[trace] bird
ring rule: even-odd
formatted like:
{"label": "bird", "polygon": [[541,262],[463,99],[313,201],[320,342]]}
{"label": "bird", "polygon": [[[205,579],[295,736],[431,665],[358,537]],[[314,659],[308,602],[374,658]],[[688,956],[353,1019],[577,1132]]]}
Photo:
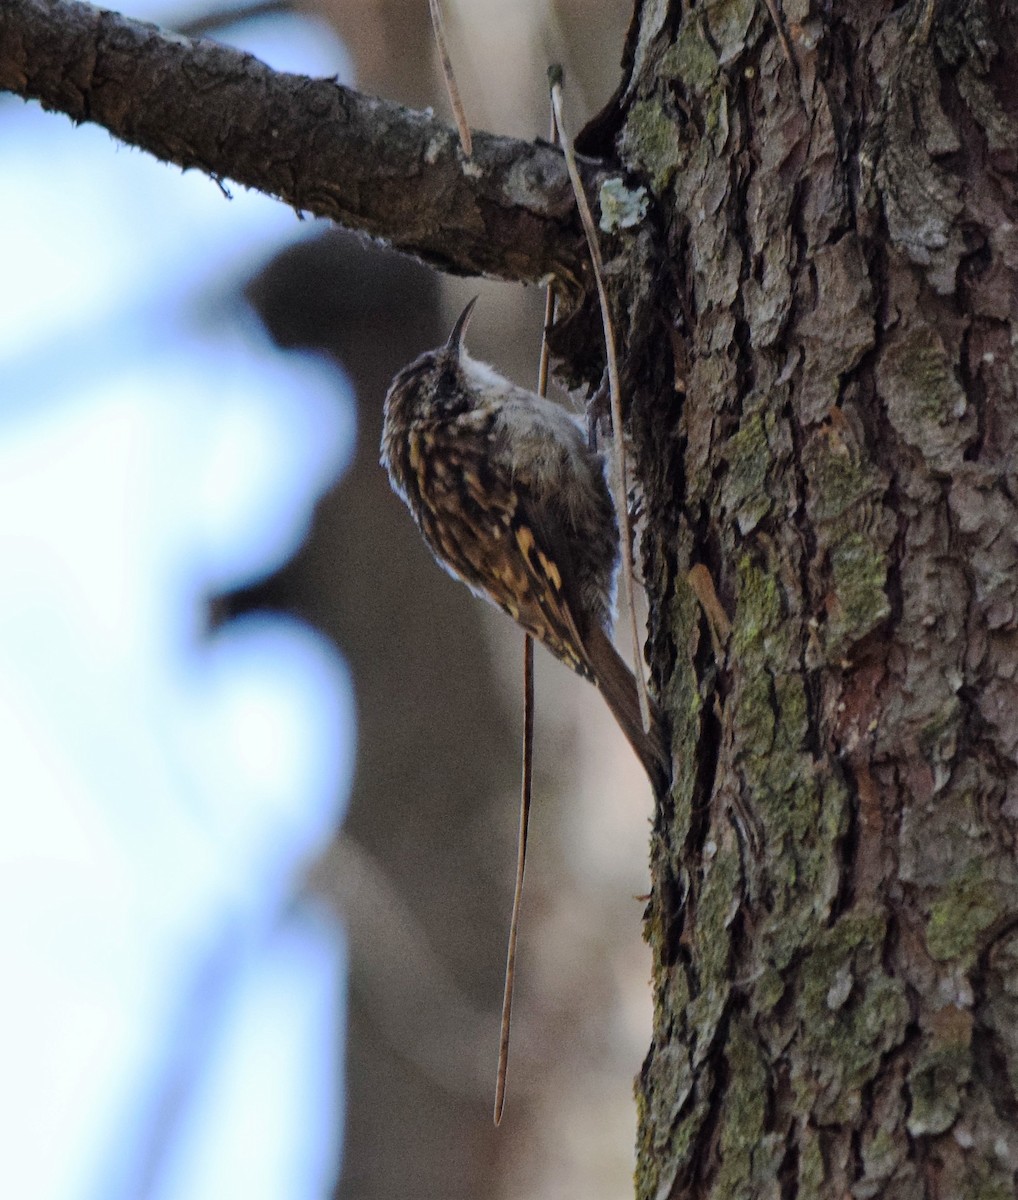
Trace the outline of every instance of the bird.
{"label": "bird", "polygon": [[493,368],[470,357],[463,341],[477,298],[467,303],[444,345],[424,353],[396,374],[385,397],[380,459],[395,493],[403,500],[437,562],[476,594],[502,609],[557,658],[599,689],[658,793],[665,787],[671,770],[661,711],[652,701],[650,729],[643,727],[635,678],[610,641],[620,557],[618,523],[599,454],[589,446],[582,422],[565,408],[509,381]]}

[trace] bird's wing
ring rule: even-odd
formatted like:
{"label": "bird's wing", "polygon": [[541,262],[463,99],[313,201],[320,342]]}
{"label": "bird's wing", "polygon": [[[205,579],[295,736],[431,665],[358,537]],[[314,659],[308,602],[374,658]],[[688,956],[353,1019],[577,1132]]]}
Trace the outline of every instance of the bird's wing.
{"label": "bird's wing", "polygon": [[486,454],[487,439],[451,435],[447,426],[439,424],[416,428],[411,435],[410,463],[422,465],[416,472],[421,501],[415,512],[421,531],[437,557],[454,575],[508,613],[534,637],[581,676],[594,678],[572,606],[569,563],[556,531],[547,529],[522,480],[509,478],[506,468]]}

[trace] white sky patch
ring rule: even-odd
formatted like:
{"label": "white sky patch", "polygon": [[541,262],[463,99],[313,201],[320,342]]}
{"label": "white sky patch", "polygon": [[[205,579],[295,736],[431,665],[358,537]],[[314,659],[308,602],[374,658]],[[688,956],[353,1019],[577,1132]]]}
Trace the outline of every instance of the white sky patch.
{"label": "white sky patch", "polygon": [[[305,1076],[318,1076],[323,1096],[333,1089],[341,1053],[340,1037],[343,997],[335,962],[323,957],[311,927],[284,928],[243,972],[223,1015],[226,1034],[218,1043],[208,1071],[184,1117],[179,1138],[151,1200],[216,1200],[236,1196],[249,1200],[285,1200],[292,1196],[328,1196],[331,1190],[338,1147],[338,1104],[334,1101],[309,1111],[279,1101],[305,1086]],[[311,975],[320,986],[312,989],[296,983]]]}
{"label": "white sky patch", "polygon": [[[204,1196],[307,1200],[329,1195],[338,1153],[343,951],[331,922],[293,903],[303,872],[335,832],[349,791],[355,739],[351,683],[344,664],[317,634],[284,617],[251,617],[205,634],[207,596],[265,576],[297,549],[314,503],[346,466],[354,437],[353,406],[339,374],[312,356],[274,352],[238,302],[226,305],[201,329],[202,302],[301,231],[290,209],[239,189],[228,203],[214,183],[115,146],[106,133],[27,106],[2,104],[0,207],[0,593],[0,947],[5,979],[0,994],[0,1195],[26,1200],[199,1200]],[[324,74],[345,68],[336,46],[317,29],[279,42],[282,65]],[[167,19],[167,10],[138,4],[132,14]]]}

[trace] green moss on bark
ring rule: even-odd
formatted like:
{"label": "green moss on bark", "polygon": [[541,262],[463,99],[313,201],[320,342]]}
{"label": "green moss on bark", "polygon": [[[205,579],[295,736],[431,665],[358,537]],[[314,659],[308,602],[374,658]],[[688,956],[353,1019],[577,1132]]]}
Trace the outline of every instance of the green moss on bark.
{"label": "green moss on bark", "polygon": [[724,505],[736,516],[741,530],[744,534],[753,530],[771,509],[771,503],[766,484],[772,457],[768,434],[773,418],[756,412],[745,417],[740,427],[725,446],[724,453],[729,469],[723,488]]}
{"label": "green moss on bark", "polygon": [[1008,908],[1006,898],[1001,895],[995,880],[987,877],[989,864],[972,860],[962,872],[949,881],[940,898],[932,906],[926,932],[927,945],[931,955],[940,962],[955,959],[970,961],[979,953],[983,934]]}
{"label": "green moss on bark", "polygon": [[908,1120],[908,1131],[914,1136],[944,1133],[954,1124],[959,1112],[963,1089],[970,1081],[972,1070],[972,1018],[970,1013],[954,1006],[949,1006],[933,1016],[931,1031],[923,1048],[913,1064],[907,1081],[912,1104]]}
{"label": "green moss on bark", "polygon": [[800,1006],[802,1035],[794,1056],[794,1084],[801,1104],[822,1123],[849,1122],[858,1118],[861,1088],[878,1074],[884,1054],[903,1040],[910,1012],[902,983],[884,974],[880,964],[887,923],[881,914],[848,913],[818,938],[815,947],[802,965]]}
{"label": "green moss on bark", "polygon": [[717,82],[719,70],[719,62],[716,54],[705,37],[699,19],[694,16],[685,18],[676,41],[662,58],[661,73],[663,77],[676,80],[692,92],[702,95]]}
{"label": "green moss on bark", "polygon": [[653,192],[660,194],[665,190],[679,166],[679,140],[674,119],[657,98],[636,102],[629,111],[622,135],[622,147],[625,160],[638,168],[650,178]]}
{"label": "green moss on bark", "polygon": [[737,1020],[732,1023],[726,1047],[728,1088],[720,1137],[720,1166],[715,1186],[719,1195],[732,1198],[751,1197],[756,1194],[754,1186],[754,1158],[765,1146],[767,1076],[759,1048],[745,1021]]}
{"label": "green moss on bark", "polygon": [[875,545],[872,538],[860,532],[846,532],[844,537],[835,539],[829,550],[833,585],[832,612],[827,628],[826,644],[831,657],[839,656],[872,631],[890,615],[890,605],[886,591],[887,573],[887,557],[879,545]]}

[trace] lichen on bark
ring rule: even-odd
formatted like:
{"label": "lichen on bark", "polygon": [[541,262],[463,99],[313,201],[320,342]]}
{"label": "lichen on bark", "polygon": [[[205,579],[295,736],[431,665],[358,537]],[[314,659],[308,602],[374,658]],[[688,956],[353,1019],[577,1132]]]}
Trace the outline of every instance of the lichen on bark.
{"label": "lichen on bark", "polygon": [[[653,196],[676,293],[661,300],[682,340],[681,464],[667,474],[648,468],[649,504],[665,507],[654,487],[667,478],[680,513],[681,551],[658,544],[652,552],[675,639],[654,638],[668,705],[688,714],[675,728],[682,821],[658,819],[654,842],[651,930],[667,930],[667,967],[656,974],[655,1035],[640,1083],[639,1196],[931,1196],[944,1194],[937,1170],[966,1196],[1018,1185],[1018,1149],[1007,1130],[1018,1104],[1018,1041],[1010,1030],[1018,987],[1018,877],[1012,851],[1018,808],[1018,503],[1015,345],[1018,281],[1015,107],[1003,82],[1018,68],[1016,16],[1006,5],[839,5],[823,10],[790,0],[781,9],[794,61],[789,61],[765,4],[642,10],[615,150]],[[723,646],[693,635],[683,576],[693,562],[705,565],[733,627]],[[636,458],[652,464],[657,440],[675,453],[670,413],[655,425],[652,405]],[[656,1087],[668,1092],[666,1062],[682,1062],[680,1102],[658,1106]]]}

